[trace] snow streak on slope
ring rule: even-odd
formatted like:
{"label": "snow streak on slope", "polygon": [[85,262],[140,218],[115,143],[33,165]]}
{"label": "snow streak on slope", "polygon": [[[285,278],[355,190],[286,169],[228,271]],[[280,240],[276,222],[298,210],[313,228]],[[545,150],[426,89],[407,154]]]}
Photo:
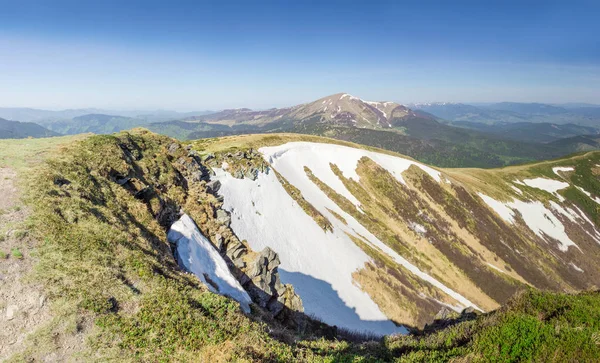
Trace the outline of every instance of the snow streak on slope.
{"label": "snow streak on slope", "polygon": [[215,178],[221,181],[220,194],[224,196],[224,208],[232,213],[231,226],[239,238],[246,239],[254,250],[260,250],[268,246],[279,254],[281,264],[279,269],[282,282],[291,284],[302,299],[306,314],[314,315],[329,324],[360,331],[367,331],[378,334],[407,333],[406,328],[398,327],[385,316],[371,299],[352,279],[352,273],[364,267],[369,258],[339,227],[342,223],[328,215],[334,226],[334,231],[327,233],[313,221],[285,190],[274,173],[260,173],[256,181],[234,178],[227,172],[217,169]]}
{"label": "snow streak on slope", "polygon": [[242,308],[246,313],[250,313],[250,307],[251,299],[235,277],[231,274],[226,263],[218,252],[206,237],[201,234],[194,222],[186,213],[179,220],[172,225],[168,233],[167,237],[170,242],[176,243],[178,260],[183,267],[198,277],[212,292],[221,294],[232,298],[239,302]]}

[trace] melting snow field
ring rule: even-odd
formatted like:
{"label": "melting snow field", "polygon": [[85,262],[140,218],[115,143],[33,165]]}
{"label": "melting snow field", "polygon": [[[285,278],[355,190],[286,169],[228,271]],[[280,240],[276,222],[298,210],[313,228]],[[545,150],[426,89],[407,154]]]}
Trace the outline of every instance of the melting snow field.
{"label": "melting snow field", "polygon": [[365,156],[372,160],[387,170],[401,183],[406,184],[401,174],[412,165],[418,166],[438,182],[442,181],[440,172],[420,163],[411,160],[389,155],[340,145],[305,142],[291,142],[282,145],[270,147],[264,147],[259,150],[265,157],[279,172],[278,159],[284,157],[286,166],[299,167],[302,174],[304,165],[310,168],[314,175],[356,205],[360,205],[355,197],[346,189],[342,182],[331,170],[330,163],[337,165],[344,177],[359,181],[359,177],[356,172],[358,161]]}
{"label": "melting snow field", "polygon": [[167,237],[169,241],[176,244],[177,248],[177,255],[178,259],[185,269],[198,277],[212,292],[221,294],[232,298],[239,302],[244,312],[249,313],[250,307],[251,299],[235,277],[231,273],[226,263],[221,256],[208,239],[201,234],[194,222],[186,213],[179,220],[172,225],[168,233]]}
{"label": "melting snow field", "polygon": [[[541,238],[551,237],[559,242],[558,248],[563,252],[567,251],[569,246],[577,246],[566,233],[565,228],[558,218],[539,201],[530,202],[526,202],[516,199],[510,202],[501,202],[483,194],[478,193],[482,200],[501,217],[506,221],[514,224],[515,211],[519,212],[525,223],[533,232]],[[554,210],[558,204],[554,203],[552,204]],[[568,213],[564,210],[558,210],[560,213]]]}
{"label": "melting snow field", "polygon": [[228,173],[217,169],[216,178],[221,181],[220,194],[224,196],[224,208],[232,213],[231,226],[239,238],[246,239],[254,250],[261,250],[267,246],[278,253],[281,262],[280,269],[282,283],[292,283],[296,291],[302,299],[306,313],[315,315],[327,323],[355,330],[367,331],[380,334],[405,333],[407,329],[398,327],[385,316],[367,294],[353,282],[352,273],[364,267],[370,258],[358,247],[337,227],[333,233],[325,233],[288,194],[273,173],[260,173],[256,181],[234,178]]}
{"label": "melting snow field", "polygon": [[537,178],[533,179],[527,179],[523,180],[523,184],[538,189],[543,190],[553,195],[559,199],[562,203],[565,199],[562,195],[558,194],[557,191],[568,187],[569,185],[568,183],[555,180],[551,179],[541,178]]}
{"label": "melting snow field", "polygon": [[[391,172],[400,182],[404,182],[401,173],[413,164],[419,166],[439,182],[440,176],[439,172],[413,161],[383,154],[336,145],[298,142],[258,149],[275,169],[302,193],[303,197],[325,216],[333,224],[333,232],[324,232],[288,194],[273,173],[259,174],[257,181],[233,178],[228,172],[218,170],[216,177],[222,184],[219,193],[224,196],[224,208],[232,213],[232,228],[239,238],[246,239],[254,250],[260,250],[268,246],[279,254],[281,278],[284,283],[292,283],[303,300],[306,313],[316,315],[327,323],[355,330],[384,334],[407,332],[405,328],[395,326],[352,278],[353,273],[363,268],[370,259],[352,240],[348,235],[360,238],[379,249],[420,278],[429,282],[456,300],[460,306],[454,307],[457,311],[467,306],[476,306],[467,299],[420,270],[375,237],[350,215],[341,209],[330,199],[309,179],[304,170],[304,166],[310,167],[315,176],[339,193],[358,205],[357,201],[332,171],[329,162],[337,165],[345,176],[360,180],[355,170],[360,157],[367,156]],[[328,211],[334,211],[346,220],[347,226]]]}

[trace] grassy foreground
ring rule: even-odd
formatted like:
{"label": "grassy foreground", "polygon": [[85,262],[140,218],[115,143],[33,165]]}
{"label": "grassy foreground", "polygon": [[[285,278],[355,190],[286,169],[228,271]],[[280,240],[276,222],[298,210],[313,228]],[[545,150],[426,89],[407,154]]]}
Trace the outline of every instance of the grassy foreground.
{"label": "grassy foreground", "polygon": [[283,327],[270,327],[256,308],[251,316],[244,315],[234,301],[209,292],[193,277],[179,270],[166,240],[166,229],[155,217],[162,205],[138,199],[113,180],[115,175],[134,174],[153,188],[165,203],[183,204],[187,192],[174,165],[183,154],[170,155],[167,151],[173,140],[144,131],[132,131],[109,136],[92,136],[74,143],[36,168],[29,178],[27,202],[33,210],[30,233],[40,241],[39,260],[32,278],[43,283],[53,307],[54,321],[31,335],[29,349],[13,357],[14,361],[41,360],[55,348],[54,344],[61,336],[82,335],[86,338],[74,360],[165,361],[313,361],[338,362],[387,361],[528,361],[600,361],[600,293],[590,292],[573,295],[528,291],[515,296],[510,303],[498,310],[426,335],[389,337],[380,341],[357,343],[331,340],[307,335],[299,336]]}

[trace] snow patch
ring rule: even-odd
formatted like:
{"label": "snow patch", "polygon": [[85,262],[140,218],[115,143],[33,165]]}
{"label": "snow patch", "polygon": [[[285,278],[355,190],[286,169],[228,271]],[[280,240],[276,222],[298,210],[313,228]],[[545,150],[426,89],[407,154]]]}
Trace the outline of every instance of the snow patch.
{"label": "snow patch", "polygon": [[534,179],[527,179],[523,180],[523,183],[528,186],[546,191],[552,194],[557,192],[557,191],[565,188],[569,186],[568,183],[551,179],[543,178],[538,177]]}
{"label": "snow patch", "polygon": [[514,211],[505,204],[490,197],[481,193],[477,193],[483,201],[503,219],[508,222],[514,223],[514,219],[513,217]]}
{"label": "snow patch", "polygon": [[569,187],[569,183],[559,181],[551,179],[541,178],[536,178],[534,179],[527,179],[523,180],[523,183],[528,186],[542,190],[543,190],[555,196],[559,201],[564,202],[565,198],[556,191]]}
{"label": "snow patch", "polygon": [[188,271],[192,273],[200,279],[209,289],[212,292],[227,296],[239,302],[244,312],[249,313],[250,307],[251,299],[235,277],[231,273],[226,263],[221,256],[208,239],[201,234],[193,220],[185,213],[180,219],[173,224],[168,232],[167,237],[170,242],[177,244],[176,252],[179,263]]}
{"label": "snow patch", "polygon": [[562,176],[558,173],[561,172],[567,172],[574,171],[574,168],[572,167],[555,167],[551,169],[553,170],[553,172],[557,175]]}
{"label": "snow patch", "polygon": [[569,263],[570,266],[578,272],[583,273],[584,271],[584,270],[578,267],[578,266],[571,262],[572,263]]}

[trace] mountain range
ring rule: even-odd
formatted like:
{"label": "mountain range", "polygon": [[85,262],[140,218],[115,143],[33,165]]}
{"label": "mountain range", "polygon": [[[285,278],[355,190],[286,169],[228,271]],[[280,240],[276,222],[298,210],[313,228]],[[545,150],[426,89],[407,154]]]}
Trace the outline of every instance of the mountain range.
{"label": "mountain range", "polygon": [[[597,129],[593,127],[526,122],[515,124],[505,122],[490,125],[478,122],[464,123],[446,120],[427,109],[412,109],[396,103],[387,101],[366,101],[346,93],[339,93],[308,103],[286,108],[256,111],[245,108],[226,110],[216,113],[148,125],[150,130],[182,139],[191,139],[248,133],[283,132],[293,132],[331,137],[395,151],[435,165],[447,167],[491,167],[558,157],[574,151],[585,150],[598,147],[596,140]],[[584,145],[570,137],[589,135],[588,143]],[[459,105],[467,110],[477,109],[473,106]],[[561,143],[549,143],[561,139]]]}
{"label": "mountain range", "polygon": [[488,124],[499,123],[529,122],[536,123],[571,124],[600,128],[600,105],[553,105],[537,103],[524,103],[502,102],[498,103],[479,105],[472,105],[460,103],[426,103],[409,105],[415,109],[427,112],[447,121],[460,122],[475,122]]}
{"label": "mountain range", "polygon": [[[592,150],[600,146],[597,127],[575,124],[574,114],[597,126],[591,108],[573,104],[570,108],[541,104],[502,103],[478,106],[459,104],[426,104],[414,105],[410,108],[391,101],[367,101],[346,93],[338,93],[307,103],[289,107],[264,110],[253,110],[245,108],[223,110],[218,112],[202,112],[183,114],[159,111],[143,115],[136,111],[108,114],[95,110],[48,111],[27,109],[0,109],[0,115],[5,114],[33,119],[53,131],[62,134],[94,133],[103,134],[139,127],[146,127],[153,131],[184,140],[250,133],[292,132],[331,137],[382,148],[408,155],[424,162],[444,167],[494,167],[559,157],[572,152]],[[553,123],[548,120],[568,121],[572,123]],[[581,112],[582,108],[588,111],[584,116]]]}

